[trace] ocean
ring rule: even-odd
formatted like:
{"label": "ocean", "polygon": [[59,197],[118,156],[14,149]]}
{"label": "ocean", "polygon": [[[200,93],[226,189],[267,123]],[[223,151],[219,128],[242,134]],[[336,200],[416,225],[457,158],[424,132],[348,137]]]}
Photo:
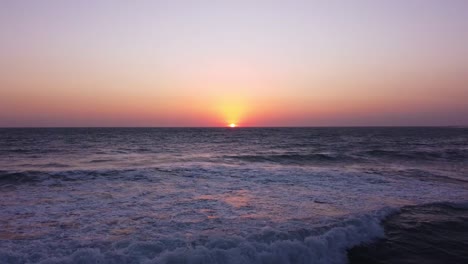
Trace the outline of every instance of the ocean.
{"label": "ocean", "polygon": [[430,127],[370,128],[36,128],[0,129],[0,263],[292,263],[468,263],[468,128]]}

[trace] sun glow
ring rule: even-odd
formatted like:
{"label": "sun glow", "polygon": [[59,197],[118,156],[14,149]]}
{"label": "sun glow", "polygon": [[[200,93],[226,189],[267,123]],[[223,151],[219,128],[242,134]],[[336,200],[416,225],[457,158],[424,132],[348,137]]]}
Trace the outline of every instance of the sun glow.
{"label": "sun glow", "polygon": [[233,128],[237,126],[235,123],[231,123],[230,125],[229,123],[229,127]]}

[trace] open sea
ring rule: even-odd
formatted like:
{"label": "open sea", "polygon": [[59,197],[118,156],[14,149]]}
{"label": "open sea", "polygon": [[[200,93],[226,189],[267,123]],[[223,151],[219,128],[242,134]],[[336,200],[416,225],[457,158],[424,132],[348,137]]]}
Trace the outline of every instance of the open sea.
{"label": "open sea", "polygon": [[468,128],[421,127],[414,128],[74,128],[0,129],[0,263],[285,263],[468,263]]}

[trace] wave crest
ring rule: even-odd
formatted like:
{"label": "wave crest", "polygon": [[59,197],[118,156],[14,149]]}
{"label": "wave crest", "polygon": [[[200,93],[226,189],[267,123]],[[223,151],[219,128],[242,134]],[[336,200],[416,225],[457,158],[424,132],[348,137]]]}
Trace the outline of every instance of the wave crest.
{"label": "wave crest", "polygon": [[[123,241],[117,242],[107,249],[101,245],[96,245],[92,247],[75,249],[69,256],[42,256],[41,263],[160,263],[164,264],[175,263],[224,263],[228,264],[247,263],[266,263],[297,264],[306,263],[329,264],[347,263],[347,249],[362,243],[371,241],[384,235],[384,231],[380,223],[386,216],[396,211],[390,208],[386,208],[376,212],[339,223],[318,234],[305,236],[300,232],[283,232],[269,229],[265,229],[255,236],[243,237],[235,236],[196,240],[191,242],[159,240],[143,242],[136,240],[127,242]],[[20,257],[2,249],[0,253],[0,260],[7,260],[11,263],[21,263],[30,261],[25,257]],[[275,239],[270,239],[273,231]],[[316,232],[320,230],[312,230],[309,234]]]}

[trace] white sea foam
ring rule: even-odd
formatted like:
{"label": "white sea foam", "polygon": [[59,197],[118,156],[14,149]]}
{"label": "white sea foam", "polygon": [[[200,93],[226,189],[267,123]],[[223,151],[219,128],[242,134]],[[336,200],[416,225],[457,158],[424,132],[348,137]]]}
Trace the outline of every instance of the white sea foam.
{"label": "white sea foam", "polygon": [[[3,231],[0,242],[2,263],[34,263],[39,261],[81,263],[94,262],[101,263],[121,263],[135,260],[167,263],[288,263],[344,263],[346,248],[382,235],[382,230],[378,223],[384,214],[370,214],[386,206],[392,207],[443,200],[454,201],[467,196],[466,189],[450,182],[436,185],[432,182],[411,178],[349,171],[294,167],[244,166],[243,168],[219,165],[190,164],[183,166],[122,170],[78,171],[55,172],[41,181],[21,184],[11,189],[5,187],[2,196],[1,226]],[[334,227],[326,232],[324,227]]]}
{"label": "white sea foam", "polygon": [[233,245],[221,240],[206,246],[197,246],[193,248],[181,248],[171,251],[166,251],[156,258],[147,263],[269,263],[296,264],[303,263],[338,264],[347,262],[346,249],[364,242],[368,242],[384,235],[382,226],[379,224],[383,217],[394,211],[390,209],[385,209],[375,214],[363,216],[347,222],[341,226],[334,227],[327,231],[323,234],[314,236],[309,236],[303,239],[289,239],[266,242],[261,241],[243,240],[238,241]]}
{"label": "white sea foam", "polygon": [[[346,263],[346,249],[356,245],[383,236],[383,228],[379,223],[387,215],[396,210],[388,208],[352,219],[346,219],[332,226],[325,229],[322,233],[303,237],[299,234],[288,234],[281,231],[269,229],[262,230],[257,234],[246,237],[237,236],[212,238],[183,245],[180,241],[161,240],[151,241],[125,241],[115,242],[112,246],[97,245],[93,248],[80,248],[68,251],[69,255],[59,256],[53,256],[41,255],[39,250],[34,257],[34,253],[23,257],[16,252],[0,249],[0,263],[25,263],[34,262],[35,258],[40,259],[40,263],[46,264],[59,263],[176,263],[278,263],[286,264],[311,263],[336,264]],[[54,246],[61,246],[57,242]]]}

